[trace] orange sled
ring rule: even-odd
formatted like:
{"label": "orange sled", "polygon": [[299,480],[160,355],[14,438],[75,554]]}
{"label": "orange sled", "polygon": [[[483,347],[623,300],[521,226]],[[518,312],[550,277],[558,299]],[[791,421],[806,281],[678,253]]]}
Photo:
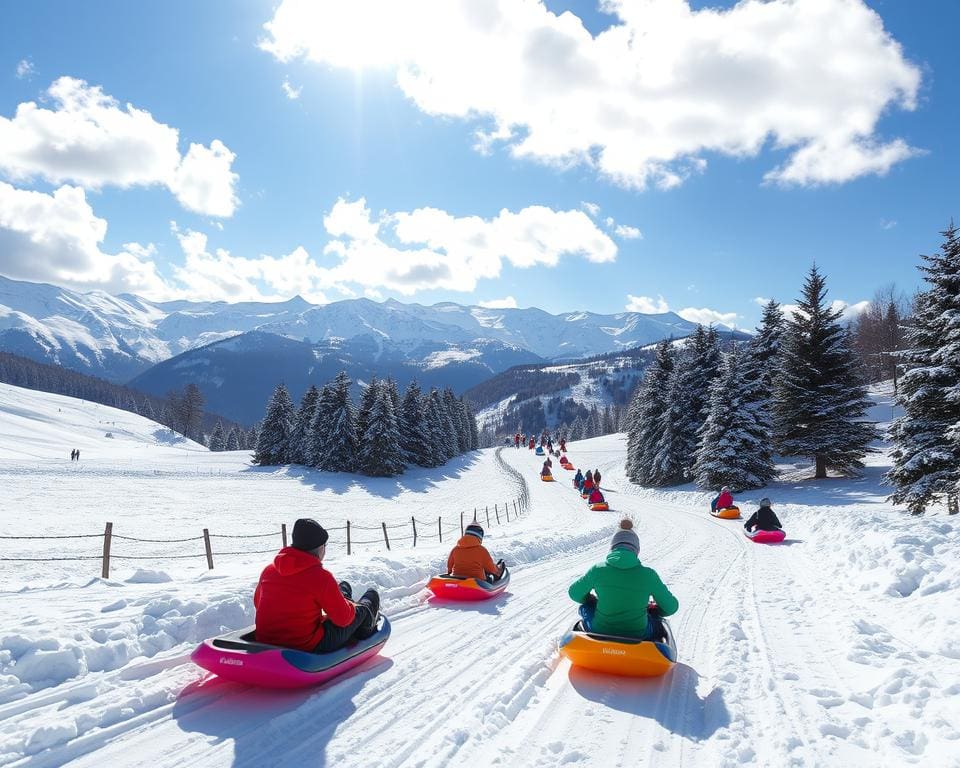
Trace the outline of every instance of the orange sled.
{"label": "orange sled", "polygon": [[497,581],[492,583],[474,578],[460,578],[445,574],[433,577],[428,584],[428,588],[433,592],[435,597],[457,601],[476,601],[490,599],[502,593],[509,584],[510,578],[509,570],[505,568],[502,576]]}
{"label": "orange sled", "polygon": [[663,621],[666,637],[664,641],[647,641],[631,638],[590,633],[583,630],[582,622],[577,622],[571,630],[564,635],[559,644],[560,653],[569,659],[573,666],[608,674],[633,677],[650,677],[663,675],[676,663],[677,655],[676,644],[668,623]]}
{"label": "orange sled", "polygon": [[711,514],[715,517],[726,519],[738,519],[741,517],[739,508],[735,506],[712,511]]}
{"label": "orange sled", "polygon": [[606,502],[597,502],[588,505],[591,511],[609,511],[609,504]]}

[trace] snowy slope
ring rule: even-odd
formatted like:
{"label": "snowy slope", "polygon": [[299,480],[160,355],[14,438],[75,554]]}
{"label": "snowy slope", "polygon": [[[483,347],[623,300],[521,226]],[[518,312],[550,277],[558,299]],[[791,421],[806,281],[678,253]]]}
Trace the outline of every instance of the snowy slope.
{"label": "snowy slope", "polygon": [[[515,566],[509,594],[487,605],[447,606],[429,601],[423,585],[441,567],[448,543],[368,549],[348,558],[334,537],[329,567],[358,586],[379,585],[395,630],[382,655],[355,673],[316,691],[277,694],[208,678],[187,661],[198,640],[252,620],[251,591],[267,553],[234,558],[209,573],[192,561],[156,561],[146,575],[127,563],[108,582],[92,577],[98,563],[49,563],[22,578],[5,571],[0,620],[0,765],[63,766],[467,765],[556,766],[735,766],[960,765],[956,699],[960,686],[960,649],[956,645],[960,580],[960,525],[939,513],[917,520],[889,507],[879,480],[887,458],[877,453],[862,480],[808,481],[809,467],[794,467],[791,478],[767,489],[790,535],[785,546],[761,546],[744,539],[737,522],[716,520],[705,513],[708,495],[692,488],[652,491],[632,487],[623,479],[623,437],[612,436],[570,444],[570,457],[581,467],[601,467],[612,513],[590,513],[569,485],[569,473],[550,484],[535,479],[539,461],[526,450],[481,451],[451,468],[373,482],[314,473],[249,471],[238,458],[197,454],[189,470],[167,461],[160,476],[137,466],[69,474],[69,463],[0,464],[0,482],[17,496],[18,519],[4,518],[0,535],[37,528],[67,532],[100,527],[106,513],[119,514],[142,535],[173,536],[214,522],[237,532],[260,530],[308,512],[331,525],[347,514],[357,521],[452,511],[518,491],[505,462],[528,481],[532,510],[523,520],[491,530],[488,545]],[[566,586],[602,556],[620,514],[633,516],[641,536],[641,558],[658,571],[681,601],[672,621],[681,661],[665,678],[648,682],[604,677],[573,670],[557,655],[556,641],[576,617]],[[204,473],[202,459],[237,462]],[[737,500],[749,510],[760,494]],[[61,513],[67,503],[77,510],[67,521]]]}

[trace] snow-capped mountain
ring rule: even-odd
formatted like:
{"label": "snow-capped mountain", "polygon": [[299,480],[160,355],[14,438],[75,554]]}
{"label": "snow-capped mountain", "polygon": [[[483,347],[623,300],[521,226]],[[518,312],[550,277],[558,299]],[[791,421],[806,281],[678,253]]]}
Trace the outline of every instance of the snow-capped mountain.
{"label": "snow-capped mountain", "polygon": [[664,337],[688,335],[695,325],[672,313],[653,315],[630,313],[607,315],[581,312],[552,315],[540,309],[489,309],[446,302],[429,306],[357,299],[316,306],[299,297],[281,303],[153,302],[128,294],[116,296],[98,291],[83,293],[44,284],[16,281],[0,277],[0,348],[117,381],[126,381],[155,364],[219,340],[258,330],[314,344],[361,338],[374,343],[374,358],[403,353],[411,364],[439,367],[441,361],[476,358],[478,346],[497,342],[502,353],[517,362],[510,350],[529,354],[525,362],[578,358],[652,343]]}

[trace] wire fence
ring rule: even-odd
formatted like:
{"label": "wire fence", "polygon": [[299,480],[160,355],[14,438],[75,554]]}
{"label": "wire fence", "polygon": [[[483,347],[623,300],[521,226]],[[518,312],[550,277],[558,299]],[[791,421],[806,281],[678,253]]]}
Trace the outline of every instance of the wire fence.
{"label": "wire fence", "polygon": [[[278,548],[243,549],[239,541],[278,538],[281,546],[288,546],[288,531],[285,523],[277,530],[260,533],[240,534],[212,533],[204,527],[201,535],[172,538],[153,538],[132,536],[115,533],[112,522],[106,522],[102,533],[86,533],[59,535],[0,535],[0,562],[58,562],[101,561],[101,578],[109,578],[112,561],[150,561],[183,560],[205,558],[208,569],[213,570],[215,560],[223,557],[272,553]],[[472,511],[464,510],[454,517],[441,516],[424,520],[412,515],[408,520],[391,522],[383,521],[374,525],[355,523],[347,518],[344,525],[327,528],[332,543],[345,543],[347,555],[353,555],[358,546],[383,545],[389,551],[398,546],[415,546],[419,543],[452,541],[458,532],[462,536],[466,526],[475,520],[489,528],[517,521],[529,511],[529,495],[524,481],[521,493],[515,498],[474,507]],[[19,553],[7,554],[5,542],[82,540],[99,539],[101,544],[100,553],[46,556],[23,556]],[[135,552],[135,545],[162,545],[161,550],[145,554]],[[197,543],[196,551],[167,551],[168,545],[178,545]],[[121,542],[121,551],[117,552],[113,544]],[[224,550],[214,546],[222,539]],[[122,548],[127,543],[134,545],[129,549]]]}

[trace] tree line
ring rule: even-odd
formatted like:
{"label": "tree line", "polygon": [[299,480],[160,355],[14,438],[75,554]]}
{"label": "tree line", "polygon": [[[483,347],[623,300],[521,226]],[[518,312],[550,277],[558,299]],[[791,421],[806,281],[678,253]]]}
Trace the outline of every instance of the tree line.
{"label": "tree line", "polygon": [[409,466],[436,467],[463,453],[480,448],[480,437],[471,404],[464,398],[456,398],[451,389],[422,391],[416,381],[410,381],[401,398],[394,380],[373,380],[363,389],[358,408],[354,407],[350,392],[351,381],[344,371],[320,389],[313,385],[303,395],[299,408],[295,408],[285,384],[278,385],[267,407],[255,448],[254,462],[261,465],[299,464],[333,472],[357,472],[372,476],[388,477],[400,474]]}
{"label": "tree line", "polygon": [[876,435],[874,425],[865,419],[869,402],[864,376],[848,325],[842,322],[842,310],[829,306],[825,278],[813,266],[807,277],[796,309],[786,317],[777,301],[767,302],[757,334],[748,342],[731,344],[728,351],[722,351],[715,331],[700,328],[685,345],[662,342],[631,402],[626,419],[628,437],[627,474],[633,482],[653,486],[668,486],[692,481],[701,487],[716,489],[726,484],[737,491],[762,487],[776,476],[773,455],[810,457],[814,460],[816,478],[826,478],[828,470],[845,475],[859,471]]}

